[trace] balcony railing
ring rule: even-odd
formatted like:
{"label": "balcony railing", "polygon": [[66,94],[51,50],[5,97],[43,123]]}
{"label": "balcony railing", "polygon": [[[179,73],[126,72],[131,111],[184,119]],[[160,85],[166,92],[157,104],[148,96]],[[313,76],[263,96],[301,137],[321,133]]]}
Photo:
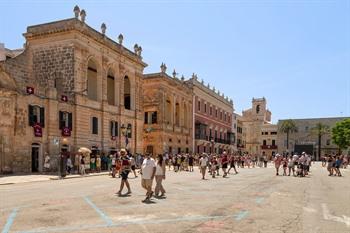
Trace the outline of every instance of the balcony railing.
{"label": "balcony railing", "polygon": [[228,144],[229,145],[233,144],[233,142],[229,140],[221,139],[217,138],[213,138],[209,137],[210,136],[196,134],[195,137],[195,139],[200,140],[204,140],[210,142],[212,142],[212,139],[214,143]]}

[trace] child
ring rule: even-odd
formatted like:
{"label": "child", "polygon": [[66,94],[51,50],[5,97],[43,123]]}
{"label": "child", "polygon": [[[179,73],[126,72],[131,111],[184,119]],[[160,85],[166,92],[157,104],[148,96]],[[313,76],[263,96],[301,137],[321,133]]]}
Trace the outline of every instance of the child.
{"label": "child", "polygon": [[283,176],[286,176],[287,175],[286,170],[287,172],[287,159],[285,158],[284,157],[282,162],[283,166]]}

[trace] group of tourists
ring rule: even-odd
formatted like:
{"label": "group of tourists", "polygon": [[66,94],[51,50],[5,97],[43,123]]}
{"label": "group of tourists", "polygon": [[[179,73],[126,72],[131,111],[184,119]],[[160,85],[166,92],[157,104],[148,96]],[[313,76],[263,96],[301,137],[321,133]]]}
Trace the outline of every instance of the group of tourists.
{"label": "group of tourists", "polygon": [[347,156],[343,155],[335,154],[337,155],[328,155],[326,154],[325,156],[321,158],[322,162],[322,167],[325,167],[327,163],[327,169],[329,173],[329,176],[342,176],[340,169],[342,168],[346,169],[349,163],[350,157],[350,155]]}
{"label": "group of tourists", "polygon": [[311,162],[312,161],[311,156],[304,152],[302,152],[300,156],[296,153],[283,155],[277,154],[276,155],[273,160],[275,165],[276,173],[277,177],[280,173],[280,167],[282,167],[283,171],[283,176],[289,176],[292,174],[293,176],[304,177],[309,174],[310,170]]}
{"label": "group of tourists", "polygon": [[[165,179],[166,166],[165,161],[163,155],[158,155],[156,162],[148,153],[145,157],[142,156],[141,163],[140,171],[141,177],[141,185],[146,191],[146,197],[142,202],[149,202],[153,195],[156,197],[163,197],[166,192],[161,182]],[[137,176],[135,171],[136,165],[135,161],[133,157],[128,155],[127,151],[122,148],[118,154],[113,155],[115,161],[114,165],[112,162],[112,177],[117,169],[117,164],[120,162],[118,170],[121,178],[121,181],[119,189],[116,194],[120,196],[125,195],[129,195],[132,193],[130,185],[128,181],[128,175],[132,170],[136,178]],[[154,191],[152,191],[152,187],[154,178],[156,182],[156,185]],[[125,185],[128,191],[124,194],[122,193]]]}

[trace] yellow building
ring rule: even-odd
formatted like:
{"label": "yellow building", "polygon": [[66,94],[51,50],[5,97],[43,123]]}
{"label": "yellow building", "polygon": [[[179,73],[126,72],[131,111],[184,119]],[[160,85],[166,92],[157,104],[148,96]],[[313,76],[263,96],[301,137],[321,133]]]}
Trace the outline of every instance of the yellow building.
{"label": "yellow building", "polygon": [[123,36],[119,35],[117,43],[105,35],[106,25],[102,24],[100,33],[85,23],[86,11],[75,8],[75,17],[67,19],[28,27],[24,36],[26,40],[24,49],[20,52],[16,51],[7,56],[3,56],[0,65],[0,122],[1,154],[0,167],[2,172],[17,171],[42,171],[44,154],[48,153],[51,157],[52,163],[57,163],[57,158],[60,151],[76,152],[79,147],[83,146],[92,149],[96,152],[107,152],[126,146],[133,153],[143,151],[143,113],[142,82],[143,70],[146,66],[141,57],[142,48],[138,45],[134,45],[134,51],[130,51],[122,45]]}
{"label": "yellow building", "polygon": [[174,73],[172,77],[166,74],[166,68],[165,64],[162,64],[160,73],[148,74],[144,75],[143,89],[144,103],[144,151],[154,155],[168,153],[192,152],[192,124],[193,118],[192,95],[192,91],[185,82],[183,77],[180,79],[176,77],[176,73]]}

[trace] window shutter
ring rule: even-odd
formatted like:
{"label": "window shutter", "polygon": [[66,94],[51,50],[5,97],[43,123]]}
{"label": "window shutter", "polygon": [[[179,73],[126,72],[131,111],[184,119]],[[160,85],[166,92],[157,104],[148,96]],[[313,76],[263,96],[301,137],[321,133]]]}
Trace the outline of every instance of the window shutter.
{"label": "window shutter", "polygon": [[44,107],[41,107],[40,110],[40,124],[43,129],[45,126],[45,112]]}
{"label": "window shutter", "polygon": [[111,121],[110,122],[110,134],[111,136],[115,136],[113,133],[113,126],[114,124],[113,123],[115,122]]}
{"label": "window shutter", "polygon": [[115,126],[114,130],[115,132],[114,131],[114,136],[118,136],[118,122],[114,122]]}
{"label": "window shutter", "polygon": [[148,124],[148,112],[145,112],[144,115],[144,124]]}
{"label": "window shutter", "polygon": [[62,130],[64,126],[63,117],[63,112],[61,111],[59,111],[59,129]]}
{"label": "window shutter", "polygon": [[33,107],[32,105],[28,105],[28,118],[29,126],[33,126],[34,124],[33,108]]}
{"label": "window shutter", "polygon": [[98,118],[94,117],[92,119],[92,133],[94,134],[98,134]]}
{"label": "window shutter", "polygon": [[152,113],[152,124],[157,124],[157,112],[156,111]]}
{"label": "window shutter", "polygon": [[71,131],[72,129],[72,113],[68,113],[68,127]]}

